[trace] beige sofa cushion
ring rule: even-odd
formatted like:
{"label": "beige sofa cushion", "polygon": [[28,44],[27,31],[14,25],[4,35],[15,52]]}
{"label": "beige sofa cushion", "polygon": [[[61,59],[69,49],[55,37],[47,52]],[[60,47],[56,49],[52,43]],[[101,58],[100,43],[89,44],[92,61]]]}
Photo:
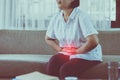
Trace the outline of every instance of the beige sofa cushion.
{"label": "beige sofa cushion", "polygon": [[26,31],[22,30],[0,30],[0,54],[25,54],[29,53],[30,54],[54,54],[54,52],[45,42],[45,35],[46,31],[28,31],[24,30]]}
{"label": "beige sofa cushion", "polygon": [[[11,30],[0,30],[0,53],[7,54],[21,54],[19,53],[24,54],[28,53],[31,54],[52,54],[56,53],[45,43],[45,39],[44,41],[46,31],[25,31],[21,30],[23,31],[17,30],[15,31]],[[100,44],[102,45],[103,53],[104,55],[108,55],[109,53],[109,55],[114,54],[112,55],[118,54],[119,56],[120,52],[120,31],[99,31],[100,34],[98,35],[100,40]]]}
{"label": "beige sofa cushion", "polygon": [[[5,60],[10,61],[20,61],[33,62],[48,62],[52,55],[46,55],[34,54],[36,55],[32,54],[0,54],[0,61],[4,60],[3,61]],[[103,55],[103,61],[106,62],[112,61],[115,62],[119,62],[120,60],[120,55]]]}
{"label": "beige sofa cushion", "polygon": [[100,43],[102,46],[104,56],[105,55],[120,55],[120,41],[119,43],[120,39],[120,30],[114,31],[116,30],[113,30],[109,31],[99,31],[100,34],[98,35],[99,37]]}
{"label": "beige sofa cushion", "polygon": [[[46,63],[48,62],[52,55],[44,55],[34,54],[36,55],[28,54],[21,54],[23,55],[19,54],[0,54],[0,69],[1,73],[0,71],[0,76],[5,77],[9,77],[13,76],[14,78],[14,76],[30,72],[35,71],[39,71],[44,73],[45,71]],[[120,61],[120,56],[112,55],[103,55],[103,63],[100,63],[102,64],[96,66],[89,70],[83,73],[82,77],[85,78],[85,77],[88,78],[96,78],[94,77],[103,78],[107,78],[107,63],[105,62],[112,61]]]}
{"label": "beige sofa cushion", "polygon": [[32,54],[0,54],[0,61],[19,61],[32,62],[44,62],[42,63],[47,62],[48,62],[50,58],[52,55],[46,55],[34,54],[36,55]]}

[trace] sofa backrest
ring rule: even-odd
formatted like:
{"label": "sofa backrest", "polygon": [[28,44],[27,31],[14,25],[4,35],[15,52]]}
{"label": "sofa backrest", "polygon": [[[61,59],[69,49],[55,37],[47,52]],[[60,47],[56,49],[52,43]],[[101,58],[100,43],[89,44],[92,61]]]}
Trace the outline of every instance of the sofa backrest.
{"label": "sofa backrest", "polygon": [[18,31],[12,30],[1,30],[0,33],[0,53],[2,54],[6,53],[7,54],[53,54],[54,51],[46,44],[44,38],[45,40],[45,32],[47,31],[32,31],[18,30],[20,31],[16,30]]}
{"label": "sofa backrest", "polygon": [[110,55],[120,55],[120,30],[112,30],[110,31],[99,31],[99,37],[100,43],[102,46],[103,54]]}
{"label": "sofa backrest", "polygon": [[[53,54],[55,53],[51,47],[50,47],[46,44],[44,39],[46,31],[32,31],[18,30],[14,31],[16,30],[0,30],[0,53],[3,54]],[[103,54],[120,54],[120,31],[98,31],[100,32],[99,37],[101,46],[102,44]]]}

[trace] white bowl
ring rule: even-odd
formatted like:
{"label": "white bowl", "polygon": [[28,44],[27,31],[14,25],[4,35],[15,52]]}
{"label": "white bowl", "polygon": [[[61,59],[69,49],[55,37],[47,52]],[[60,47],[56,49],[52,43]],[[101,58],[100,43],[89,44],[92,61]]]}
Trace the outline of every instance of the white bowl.
{"label": "white bowl", "polygon": [[78,80],[78,78],[73,76],[72,76],[65,77],[65,80]]}

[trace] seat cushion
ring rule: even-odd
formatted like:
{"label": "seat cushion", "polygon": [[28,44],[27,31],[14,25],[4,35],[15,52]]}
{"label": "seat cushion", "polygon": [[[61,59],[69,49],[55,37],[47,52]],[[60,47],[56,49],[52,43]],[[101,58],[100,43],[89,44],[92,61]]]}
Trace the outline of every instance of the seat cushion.
{"label": "seat cushion", "polygon": [[0,78],[12,78],[18,75],[19,75],[35,71],[37,71],[45,73],[46,71],[45,72],[47,62],[48,62],[51,56],[52,55],[37,55],[23,54],[25,55],[21,54],[23,55],[19,54],[0,54]]}
{"label": "seat cushion", "polygon": [[[53,55],[46,55],[34,54],[36,55],[32,54],[0,54],[0,78],[12,78],[18,75],[19,75],[32,72],[34,71],[38,71],[44,73],[45,73],[47,63],[51,57]],[[107,62],[110,61],[120,61],[120,56],[116,55],[104,55],[103,58],[103,63],[94,67],[87,71],[83,73],[82,77],[84,78],[88,77],[89,78],[96,78],[94,77],[101,78],[107,78]]]}
{"label": "seat cushion", "polygon": [[6,61],[20,61],[33,62],[48,62],[50,58],[52,55],[47,55],[33,54],[0,54],[0,60],[2,61],[6,60],[4,61],[8,60]]}

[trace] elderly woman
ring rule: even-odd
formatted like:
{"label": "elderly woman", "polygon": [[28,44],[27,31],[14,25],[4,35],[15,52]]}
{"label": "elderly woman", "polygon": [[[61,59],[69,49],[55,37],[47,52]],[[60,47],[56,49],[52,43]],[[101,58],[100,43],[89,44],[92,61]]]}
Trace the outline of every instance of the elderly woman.
{"label": "elderly woman", "polygon": [[78,10],[79,2],[80,4],[79,0],[56,0],[57,3],[59,8],[61,9],[61,12],[57,13],[51,20],[47,30],[45,40],[47,44],[57,51],[57,54],[53,55],[50,60],[47,66],[47,74],[60,77],[62,79],[63,79],[68,76],[74,76],[80,78],[80,75],[88,69],[102,62],[102,53],[100,44],[97,36],[98,32],[94,28],[89,16],[81,11],[79,8]]}

